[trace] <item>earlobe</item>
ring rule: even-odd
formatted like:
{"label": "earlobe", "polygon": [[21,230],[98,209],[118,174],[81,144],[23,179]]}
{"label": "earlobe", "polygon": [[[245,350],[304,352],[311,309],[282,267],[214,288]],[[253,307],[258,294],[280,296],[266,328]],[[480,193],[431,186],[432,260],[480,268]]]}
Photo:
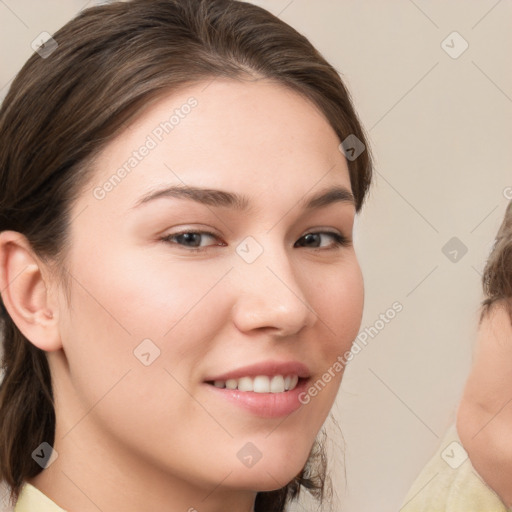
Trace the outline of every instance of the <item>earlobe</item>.
{"label": "earlobe", "polygon": [[25,236],[15,231],[2,231],[0,235],[0,288],[2,300],[9,315],[23,335],[38,348],[45,351],[51,351],[58,350],[62,346],[58,328],[56,303],[52,302],[48,292],[48,283],[44,280],[43,264],[36,256]]}

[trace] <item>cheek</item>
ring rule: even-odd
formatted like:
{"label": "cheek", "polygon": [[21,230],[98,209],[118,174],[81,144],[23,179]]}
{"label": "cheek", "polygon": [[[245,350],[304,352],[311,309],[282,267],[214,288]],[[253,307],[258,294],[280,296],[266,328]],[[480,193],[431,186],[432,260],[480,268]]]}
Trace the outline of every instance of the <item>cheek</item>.
{"label": "cheek", "polygon": [[[208,325],[209,311],[205,306],[211,302],[210,294],[229,267],[221,268],[217,265],[203,265],[199,262],[168,260],[164,258],[155,258],[151,261],[141,258],[137,261],[126,261],[121,265],[117,265],[115,280],[113,284],[117,295],[121,297],[118,307],[119,313],[131,327],[131,331],[136,333],[141,329],[149,329],[161,338],[171,336],[200,311],[203,316],[203,325]],[[140,331],[141,336],[146,332]]]}
{"label": "cheek", "polygon": [[320,286],[315,288],[314,295],[315,310],[318,316],[318,320],[326,334],[326,346],[330,353],[338,355],[342,351],[348,349],[358,333],[362,318],[364,299],[364,285],[361,270],[357,261],[354,256],[335,269],[323,275]]}
{"label": "cheek", "polygon": [[[95,259],[80,257],[71,262],[73,275],[70,317],[66,328],[68,344],[65,348],[68,356],[78,364],[85,360],[91,367],[108,372],[109,367],[127,367],[141,364],[136,359],[133,352],[144,340],[150,339],[161,353],[155,363],[170,369],[186,358],[192,364],[200,358],[207,346],[205,342],[213,337],[222,319],[222,296],[215,288],[227,269],[215,267],[202,270],[185,261],[168,261],[156,257],[150,264],[142,252],[118,251],[115,258],[104,252]],[[181,365],[181,373],[186,365]]]}
{"label": "cheek", "polygon": [[306,412],[319,420],[313,426],[313,431],[320,427],[323,420],[327,415],[336,397],[345,369],[345,363],[344,354],[349,351],[361,325],[364,301],[364,285],[361,271],[355,255],[333,269],[316,274],[315,281],[319,284],[314,288],[310,288],[311,305],[319,317],[316,326],[317,331],[314,344],[309,347],[309,359],[321,362],[318,372],[303,397]]}
{"label": "cheek", "polygon": [[[113,262],[104,253],[95,260],[77,259],[72,262],[71,308],[62,325],[63,342],[76,399],[85,412],[95,407],[93,413],[86,417],[100,422],[105,430],[117,429],[115,434],[126,439],[138,439],[150,427],[154,436],[165,437],[165,426],[188,420],[191,425],[195,416],[206,419],[204,411],[193,403],[183,389],[190,389],[196,377],[196,369],[208,348],[207,340],[213,337],[220,318],[212,317],[213,299],[218,312],[221,296],[208,293],[223,274],[223,270],[199,273],[173,267],[171,272],[168,265],[148,265],[140,259],[122,257]],[[158,357],[146,367],[134,354],[134,350],[147,338],[157,347]],[[147,419],[159,416],[158,424],[150,426]],[[85,413],[79,410],[73,419],[76,423]],[[123,426],[119,426],[119,418],[125,418]],[[150,358],[155,349],[149,344]],[[161,404],[173,404],[164,409]]]}

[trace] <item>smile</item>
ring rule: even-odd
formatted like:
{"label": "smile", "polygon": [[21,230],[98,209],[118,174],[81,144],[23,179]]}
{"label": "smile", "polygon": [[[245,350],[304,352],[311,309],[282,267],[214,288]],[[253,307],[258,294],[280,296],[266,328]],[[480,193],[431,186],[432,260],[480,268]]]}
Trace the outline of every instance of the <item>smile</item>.
{"label": "smile", "polygon": [[296,375],[275,375],[271,377],[263,375],[259,375],[254,378],[247,376],[236,379],[216,380],[208,383],[213,385],[218,388],[225,388],[231,390],[238,390],[244,392],[267,393],[282,393],[295,389],[300,378]]}

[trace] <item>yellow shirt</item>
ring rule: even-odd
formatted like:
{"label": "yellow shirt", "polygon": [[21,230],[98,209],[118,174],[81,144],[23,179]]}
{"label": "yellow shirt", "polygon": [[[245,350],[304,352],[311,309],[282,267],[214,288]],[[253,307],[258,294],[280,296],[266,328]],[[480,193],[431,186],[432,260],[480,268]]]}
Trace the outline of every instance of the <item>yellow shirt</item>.
{"label": "yellow shirt", "polygon": [[401,507],[399,512],[507,512],[512,509],[508,509],[498,496],[483,480],[473,466],[459,439],[455,424],[453,424],[446,433],[436,453],[423,469],[412,486]]}
{"label": "yellow shirt", "polygon": [[34,486],[27,482],[25,482],[21,490],[18,500],[14,509],[14,512],[67,512],[61,508],[41,491]]}

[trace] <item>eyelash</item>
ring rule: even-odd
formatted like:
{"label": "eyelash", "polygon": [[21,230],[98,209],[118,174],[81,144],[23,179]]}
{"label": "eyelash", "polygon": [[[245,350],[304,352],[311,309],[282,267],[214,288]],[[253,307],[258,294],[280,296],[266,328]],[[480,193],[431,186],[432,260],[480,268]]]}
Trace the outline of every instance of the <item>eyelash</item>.
{"label": "eyelash", "polygon": [[[186,230],[181,232],[170,234],[160,238],[161,241],[175,245],[179,245],[183,248],[191,252],[197,253],[206,251],[213,246],[207,246],[198,248],[185,246],[171,240],[183,234],[194,234],[207,235],[213,238],[218,238],[215,234],[207,231],[193,230]],[[314,232],[309,232],[302,236],[299,240],[304,239],[307,235],[316,234],[325,234],[331,236],[334,240],[333,246],[325,248],[314,247],[312,249],[316,251],[321,250],[334,250],[350,246],[351,242],[346,237],[335,232],[325,231],[318,231]],[[221,244],[213,244],[217,246]]]}

